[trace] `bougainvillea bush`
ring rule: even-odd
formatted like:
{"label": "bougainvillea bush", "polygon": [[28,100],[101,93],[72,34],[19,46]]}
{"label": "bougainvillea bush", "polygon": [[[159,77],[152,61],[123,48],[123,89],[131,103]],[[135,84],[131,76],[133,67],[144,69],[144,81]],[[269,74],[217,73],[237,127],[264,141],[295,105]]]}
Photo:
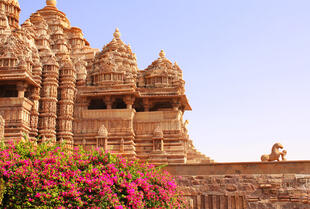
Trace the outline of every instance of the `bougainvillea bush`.
{"label": "bougainvillea bush", "polygon": [[105,152],[99,149],[88,152],[83,151],[80,147],[72,152],[67,152],[63,145],[50,145],[45,143],[35,146],[29,141],[22,141],[18,143],[1,144],[0,149],[0,177],[5,184],[1,194],[3,199],[0,208],[104,208],[111,209],[134,208],[186,208],[183,198],[177,188],[174,180],[171,176],[148,164],[141,164],[135,161],[129,161],[123,158]]}

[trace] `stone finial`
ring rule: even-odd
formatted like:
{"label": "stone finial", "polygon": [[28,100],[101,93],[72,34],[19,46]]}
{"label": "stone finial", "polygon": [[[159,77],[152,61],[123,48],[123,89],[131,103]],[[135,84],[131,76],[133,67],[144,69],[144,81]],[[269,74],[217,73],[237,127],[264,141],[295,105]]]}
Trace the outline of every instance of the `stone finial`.
{"label": "stone finial", "polygon": [[104,125],[102,125],[99,130],[98,133],[99,136],[103,138],[107,138],[108,136],[108,131]]}
{"label": "stone finial", "polygon": [[160,58],[163,58],[161,59],[165,58],[166,54],[165,54],[164,50],[161,50],[159,54]]}
{"label": "stone finial", "polygon": [[271,154],[266,154],[261,156],[261,160],[262,162],[271,161],[280,161],[280,157],[282,157],[282,160],[286,160],[285,155],[286,157],[287,152],[288,151],[284,150],[282,152],[278,149],[283,149],[283,145],[280,143],[275,143],[272,148]]}
{"label": "stone finial", "polygon": [[114,33],[113,34],[114,38],[118,40],[119,38],[120,40],[121,33],[120,33],[118,28],[116,28]]}
{"label": "stone finial", "polygon": [[164,138],[163,133],[163,132],[160,126],[157,126],[154,131],[153,136],[156,138]]}
{"label": "stone finial", "polygon": [[51,6],[56,7],[57,3],[57,1],[55,0],[46,0],[46,4],[47,6]]}

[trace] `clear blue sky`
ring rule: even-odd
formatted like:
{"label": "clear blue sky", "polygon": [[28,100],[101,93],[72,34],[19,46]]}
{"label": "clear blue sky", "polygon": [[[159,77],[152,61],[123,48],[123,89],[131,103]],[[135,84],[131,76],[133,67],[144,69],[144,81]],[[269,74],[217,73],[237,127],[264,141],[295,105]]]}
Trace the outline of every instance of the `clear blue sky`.
{"label": "clear blue sky", "polygon": [[[177,62],[183,70],[187,96],[194,111],[186,113],[185,118],[190,121],[189,130],[190,135],[198,149],[218,162],[231,161],[258,161],[262,153],[269,153],[273,143],[279,141],[284,145],[288,152],[287,159],[292,160],[310,160],[310,21],[310,0],[162,0],[115,0],[111,1],[95,0],[58,0],[57,7],[67,15],[72,25],[81,28],[92,47],[101,48],[111,40],[115,28],[119,27],[123,41],[130,44],[137,57],[140,70],[144,69],[157,58],[160,49],[164,49],[169,59]],[[19,0],[22,10],[21,23],[33,12],[45,6],[45,0]]]}

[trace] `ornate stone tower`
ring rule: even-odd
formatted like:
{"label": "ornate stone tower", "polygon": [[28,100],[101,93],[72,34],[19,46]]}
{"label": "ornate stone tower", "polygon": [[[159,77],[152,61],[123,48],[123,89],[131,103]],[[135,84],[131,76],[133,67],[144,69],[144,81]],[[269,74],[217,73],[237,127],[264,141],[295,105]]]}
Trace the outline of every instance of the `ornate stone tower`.
{"label": "ornate stone tower", "polygon": [[87,75],[86,68],[87,63],[91,60],[97,50],[90,48],[88,43],[83,37],[81,30],[75,27],[71,27],[70,23],[65,14],[57,9],[55,0],[47,0],[45,7],[32,15],[26,22],[30,22],[33,28],[39,36],[35,41],[36,45],[39,49],[41,62],[43,67],[41,96],[40,103],[39,132],[39,136],[53,139],[55,141],[64,140],[70,148],[73,146],[73,133],[72,129],[74,104],[76,91],[76,82]]}
{"label": "ornate stone tower", "polygon": [[212,162],[210,159],[196,151],[187,133],[186,125],[183,121],[184,111],[191,110],[185,92],[182,71],[178,65],[169,61],[166,57],[164,51],[159,52],[159,57],[144,70],[138,70],[136,56],[132,51],[131,47],[123,42],[119,30],[115,30],[112,41],[103,47],[101,51],[90,47],[89,43],[84,37],[81,29],[71,26],[69,21],[65,14],[57,9],[56,0],[47,0],[44,8],[34,13],[20,26],[18,26],[20,9],[17,0],[0,0],[0,113],[6,121],[4,132],[5,139],[20,139],[25,133],[32,139],[49,139],[55,142],[64,141],[69,148],[80,145],[87,149],[101,147],[113,153],[119,154],[132,159],[138,158],[142,161],[150,161],[157,164]]}

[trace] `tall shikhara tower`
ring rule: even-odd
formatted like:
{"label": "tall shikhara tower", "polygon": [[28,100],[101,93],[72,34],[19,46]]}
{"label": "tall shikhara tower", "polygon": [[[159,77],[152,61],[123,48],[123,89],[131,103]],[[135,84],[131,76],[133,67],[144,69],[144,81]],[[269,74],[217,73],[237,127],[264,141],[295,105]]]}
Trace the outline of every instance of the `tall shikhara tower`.
{"label": "tall shikhara tower", "polygon": [[186,98],[181,68],[176,63],[172,63],[166,58],[165,53],[161,51],[158,58],[144,70],[138,70],[136,57],[131,48],[121,40],[121,35],[118,29],[114,32],[112,41],[103,47],[102,51],[92,48],[83,36],[81,29],[71,26],[65,14],[57,9],[55,0],[47,0],[44,8],[32,14],[29,19],[19,26],[19,16],[20,8],[17,0],[0,0],[0,114],[5,119],[0,125],[4,125],[4,134],[5,140],[14,139],[19,140],[25,133],[32,139],[62,141],[66,143],[68,147],[82,146],[86,149],[101,147],[114,153],[120,154],[130,158],[140,158],[143,162],[147,160],[156,164],[213,162],[210,159],[196,151],[187,133],[186,125],[183,121],[184,110],[192,110]]}

